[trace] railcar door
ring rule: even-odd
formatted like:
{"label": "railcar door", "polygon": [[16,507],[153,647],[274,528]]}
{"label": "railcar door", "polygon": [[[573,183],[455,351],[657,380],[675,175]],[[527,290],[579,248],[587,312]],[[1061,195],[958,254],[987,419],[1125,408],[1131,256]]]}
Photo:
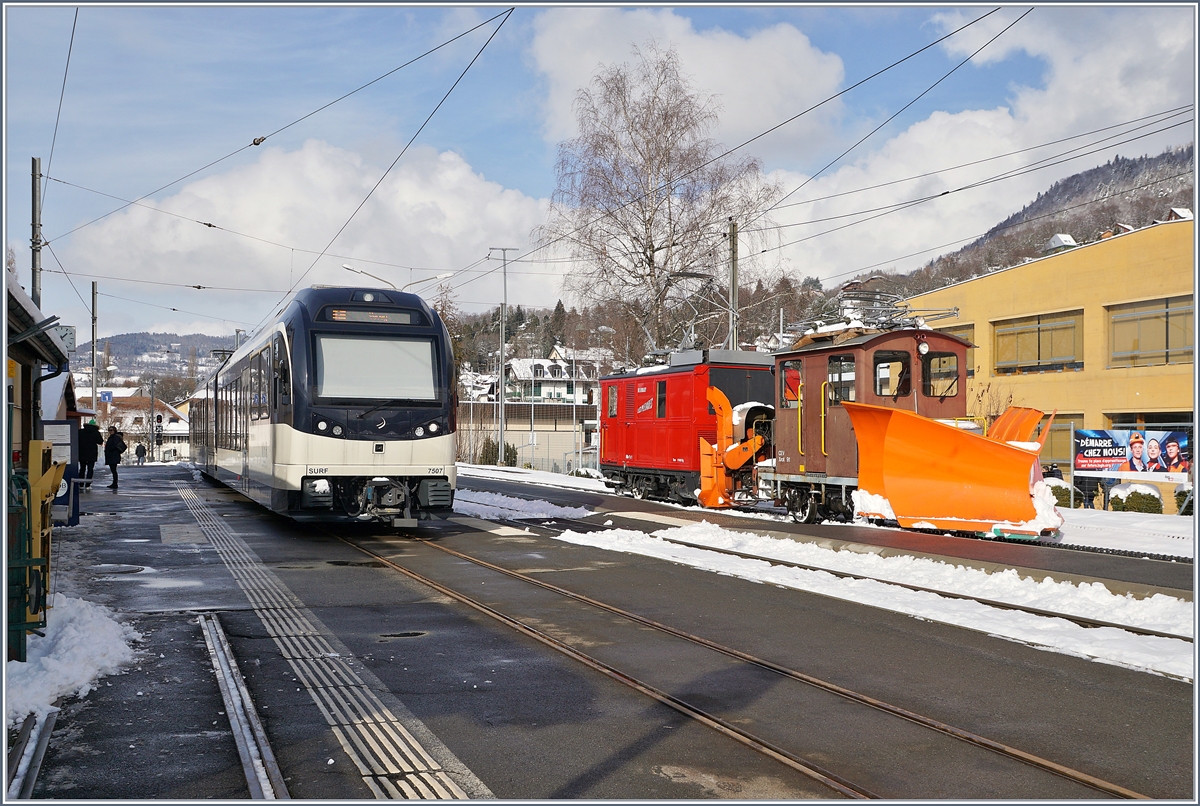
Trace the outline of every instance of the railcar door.
{"label": "railcar door", "polygon": [[805,473],[806,466],[802,424],[804,417],[804,381],[803,362],[799,359],[781,361],[777,370],[777,408],[774,427],[777,472],[787,474]]}
{"label": "railcar door", "polygon": [[845,401],[855,402],[859,397],[860,374],[856,366],[857,353],[835,353],[827,357],[826,368],[826,379],[823,386],[820,438],[820,446],[825,472],[830,477],[857,478],[858,458],[857,445],[849,415],[841,403]]}

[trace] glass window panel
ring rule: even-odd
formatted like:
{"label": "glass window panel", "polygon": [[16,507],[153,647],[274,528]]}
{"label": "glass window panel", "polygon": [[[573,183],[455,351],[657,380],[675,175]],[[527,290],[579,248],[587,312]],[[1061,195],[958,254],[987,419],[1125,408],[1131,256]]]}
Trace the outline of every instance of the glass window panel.
{"label": "glass window panel", "polygon": [[615,384],[608,387],[608,399],[607,412],[609,418],[615,418],[617,415],[618,390]]}
{"label": "glass window panel", "polygon": [[656,390],[656,418],[666,418],[667,396],[667,381],[657,381]]}
{"label": "glass window panel", "polygon": [[780,381],[780,390],[779,399],[781,408],[793,409],[798,407],[801,393],[801,377],[800,373],[801,361],[788,361],[781,364]]}
{"label": "glass window panel", "polygon": [[318,334],[316,338],[315,363],[317,396],[321,398],[436,400],[434,345],[429,339],[379,338]]}
{"label": "glass window panel", "polygon": [[924,396],[941,398],[958,395],[960,390],[958,379],[959,372],[957,355],[953,353],[928,353],[923,359],[923,380],[922,387]]}
{"label": "glass window panel", "polygon": [[855,375],[854,356],[850,355],[830,356],[828,366],[828,375],[830,402],[835,405],[843,401],[855,401]]}
{"label": "glass window panel", "polygon": [[874,374],[874,393],[878,396],[889,396],[896,397],[909,395],[911,391],[911,357],[909,353],[901,351],[876,351],[873,356]]}

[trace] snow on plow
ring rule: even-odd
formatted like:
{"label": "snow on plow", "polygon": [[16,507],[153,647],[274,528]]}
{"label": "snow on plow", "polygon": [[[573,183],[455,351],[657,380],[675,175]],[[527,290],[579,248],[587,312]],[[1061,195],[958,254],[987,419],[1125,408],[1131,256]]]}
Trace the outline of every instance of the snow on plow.
{"label": "snow on plow", "polygon": [[1009,409],[986,438],[904,410],[859,403],[843,402],[854,426],[859,450],[858,494],[854,497],[861,515],[897,521],[902,527],[982,532],[1003,535],[1034,537],[1057,531],[1063,522],[1049,487],[1042,482],[1038,460],[1041,444],[1027,442],[1043,413],[1034,409]]}

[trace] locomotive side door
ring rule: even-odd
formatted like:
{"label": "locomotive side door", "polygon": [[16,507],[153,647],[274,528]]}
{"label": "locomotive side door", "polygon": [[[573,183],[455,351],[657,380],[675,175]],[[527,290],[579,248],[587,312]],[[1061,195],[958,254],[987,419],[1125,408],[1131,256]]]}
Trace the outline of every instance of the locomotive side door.
{"label": "locomotive side door", "polygon": [[856,353],[835,353],[827,357],[826,370],[821,399],[822,408],[819,434],[820,442],[819,446],[826,474],[831,477],[841,477],[856,478],[858,473],[858,456],[857,445],[849,415],[841,403],[845,401],[855,402],[859,397],[858,390],[860,379],[856,366]]}
{"label": "locomotive side door", "polygon": [[781,361],[777,368],[776,379],[778,386],[776,397],[778,404],[774,427],[774,440],[776,451],[776,471],[785,474],[796,474],[805,472],[806,466],[802,425],[805,413],[804,402],[805,389],[804,384],[803,362],[799,359]]}

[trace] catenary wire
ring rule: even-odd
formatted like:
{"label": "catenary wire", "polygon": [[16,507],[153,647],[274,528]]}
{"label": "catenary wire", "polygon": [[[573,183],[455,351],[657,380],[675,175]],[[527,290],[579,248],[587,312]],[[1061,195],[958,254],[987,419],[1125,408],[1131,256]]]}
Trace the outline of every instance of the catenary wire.
{"label": "catenary wire", "polygon": [[[999,11],[1001,6],[990,11],[931,42],[917,50],[824,99],[768,129],[717,155],[677,178],[683,178],[720,160],[756,141],[776,131],[828,103],[850,92],[865,83],[913,58]],[[554,245],[586,226],[582,225],[569,233],[565,234],[539,245],[520,255],[516,259],[523,258]],[[667,187],[666,183],[638,197],[627,202],[618,209],[631,205],[642,199]],[[481,278],[487,274],[467,280],[457,287]]]}
{"label": "catenary wire", "polygon": [[746,222],[747,227],[762,218],[784,201],[806,186],[876,133],[886,126],[957,71],[1031,13],[1034,9],[1030,8],[988,40],[966,58],[953,67],[936,81],[881,123],[815,173],[804,180],[801,184],[785,195],[777,202],[769,206]]}
{"label": "catenary wire", "polygon": [[[1180,126],[1191,125],[1194,121],[1189,119],[1115,143],[1111,143],[1092,150],[1057,159],[1061,155],[1057,155],[1017,168],[1011,169],[984,179],[978,180],[959,187],[899,202],[806,221],[755,228],[747,228],[747,232],[761,232],[785,229],[841,219],[883,211],[893,212],[956,193],[1019,177],[1032,172],[1053,167],[1158,134]],[[1070,154],[1080,149],[1073,149],[1063,154]],[[793,241],[782,246],[791,245],[799,241]],[[870,218],[864,221],[874,220]]]}
{"label": "catenary wire", "polygon": [[[383,174],[322,251],[286,292],[290,295],[349,225],[396,165],[453,92],[498,33],[515,9],[510,7],[507,11],[493,19],[503,16],[503,18],[478,51],[427,117]],[[269,311],[256,326],[261,325],[270,315]]]}
{"label": "catenary wire", "polygon": [[[46,170],[48,174],[52,164],[65,94],[70,61],[73,50],[73,43],[80,9],[76,6],[72,27],[59,101]],[[42,180],[43,188],[39,201],[39,218],[44,207],[47,187],[44,178]]]}
{"label": "catenary wire", "polygon": [[1150,122],[1105,139],[1110,139],[1121,136],[1145,127],[1155,125],[1169,119],[1192,111],[1194,106],[1190,104],[1180,107],[1087,132],[1008,152],[956,165],[898,179],[819,197],[779,205],[774,209],[784,209],[829,200],[941,174],[1009,157],[1063,143],[1111,130],[1154,119]]}
{"label": "catenary wire", "polygon": [[[511,13],[511,9],[494,16],[444,42],[386,73],[278,129],[267,135],[255,138],[252,142],[237,149],[152,191],[138,197],[139,202],[218,164],[250,148],[259,146],[269,138],[324,110],[381,80],[418,61],[495,20],[499,17]],[[55,237],[58,240],[95,223],[130,206],[126,204]]]}

